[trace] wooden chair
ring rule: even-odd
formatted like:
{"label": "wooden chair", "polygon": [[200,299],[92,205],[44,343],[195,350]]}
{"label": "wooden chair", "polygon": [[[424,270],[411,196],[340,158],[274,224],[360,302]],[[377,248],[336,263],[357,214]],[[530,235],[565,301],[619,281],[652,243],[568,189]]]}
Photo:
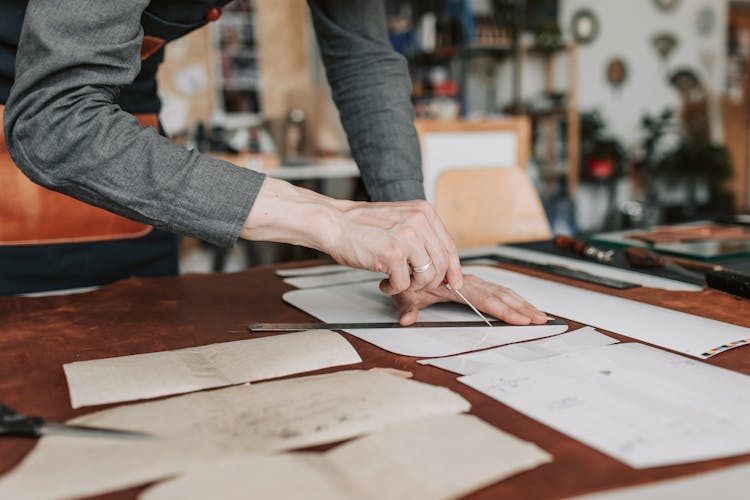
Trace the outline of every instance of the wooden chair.
{"label": "wooden chair", "polygon": [[530,122],[525,116],[500,120],[472,122],[458,121],[451,122],[419,121],[415,123],[422,147],[423,169],[426,197],[436,208],[460,248],[515,242],[547,239],[551,237],[551,230],[538,195],[525,171],[530,152]]}

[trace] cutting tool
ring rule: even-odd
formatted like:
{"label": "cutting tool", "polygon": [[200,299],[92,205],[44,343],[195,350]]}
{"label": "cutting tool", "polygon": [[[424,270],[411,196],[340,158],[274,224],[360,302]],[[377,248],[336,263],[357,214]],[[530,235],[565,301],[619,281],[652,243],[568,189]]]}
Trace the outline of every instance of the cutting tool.
{"label": "cutting tool", "polygon": [[481,313],[463,294],[460,290],[452,288],[448,283],[443,284],[448,290],[452,291],[460,298],[461,298],[464,303],[471,308],[473,312],[477,314],[487,325],[491,327],[492,325]]}
{"label": "cutting tool", "polygon": [[149,434],[137,432],[103,428],[72,425],[49,422],[40,417],[22,415],[0,403],[0,436],[31,437],[37,437],[49,435],[62,435],[135,439],[152,438]]}

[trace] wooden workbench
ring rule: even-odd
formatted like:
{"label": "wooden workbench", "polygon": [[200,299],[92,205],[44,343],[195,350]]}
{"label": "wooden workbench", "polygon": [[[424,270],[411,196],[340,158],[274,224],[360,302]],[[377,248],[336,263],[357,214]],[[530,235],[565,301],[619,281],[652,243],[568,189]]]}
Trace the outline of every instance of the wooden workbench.
{"label": "wooden workbench", "polygon": [[[308,315],[282,302],[281,294],[289,289],[273,272],[277,267],[292,267],[288,265],[258,268],[234,274],[187,275],[175,278],[131,279],[85,294],[30,298],[10,297],[0,298],[0,401],[23,413],[43,416],[52,420],[62,420],[93,411],[89,408],[77,412],[71,409],[62,365],[69,362],[187,347],[247,338],[246,324],[264,321],[309,321]],[[346,336],[364,360],[362,364],[328,370],[383,366],[413,371],[415,379],[450,388],[470,401],[473,413],[501,429],[537,444],[554,456],[554,462],[488,487],[470,496],[477,499],[521,499],[562,498],[572,495],[685,475],[750,461],[750,455],[686,465],[634,470],[457,382],[456,375],[434,367],[417,364],[415,358],[394,355],[351,336]],[[618,292],[557,277],[560,281],[750,327],[750,306],[748,302],[717,291],[677,292],[640,288]],[[0,443],[0,472],[7,471],[21,460],[36,443],[33,439],[1,438]],[[750,375],[750,346],[724,352],[706,362]],[[143,488],[134,488],[101,497],[115,499],[133,498]],[[540,273],[504,266],[538,276],[549,277]]]}

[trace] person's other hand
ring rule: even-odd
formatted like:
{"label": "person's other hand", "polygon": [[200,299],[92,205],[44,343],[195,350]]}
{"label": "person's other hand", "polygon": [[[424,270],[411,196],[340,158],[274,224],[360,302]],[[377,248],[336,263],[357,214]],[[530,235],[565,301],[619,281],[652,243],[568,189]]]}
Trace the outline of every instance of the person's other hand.
{"label": "person's other hand", "polygon": [[[508,323],[520,325],[543,324],[547,322],[547,315],[537,309],[513,291],[505,287],[485,281],[475,276],[467,275],[463,278],[464,286],[461,291],[471,303],[481,311]],[[455,301],[464,304],[454,291],[449,290],[444,286],[440,285],[432,288],[424,288],[420,290],[408,290],[393,297],[398,310],[400,323],[405,326],[415,323],[418,317],[419,310],[435,303]]]}

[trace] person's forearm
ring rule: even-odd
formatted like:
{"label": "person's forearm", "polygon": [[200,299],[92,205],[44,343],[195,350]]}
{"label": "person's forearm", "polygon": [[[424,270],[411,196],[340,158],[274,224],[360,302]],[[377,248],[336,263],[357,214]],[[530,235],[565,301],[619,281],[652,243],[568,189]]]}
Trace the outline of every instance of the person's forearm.
{"label": "person's forearm", "polygon": [[396,201],[425,199],[418,140],[413,124],[414,116],[410,97],[411,85],[406,60],[392,49],[388,40],[383,2],[368,0],[308,0],[328,79],[355,159],[361,171],[363,181],[373,201]]}
{"label": "person's forearm", "polygon": [[260,241],[271,241],[299,245],[329,253],[331,242],[335,241],[340,227],[341,209],[354,203],[352,202],[332,199],[312,191],[294,186],[284,181],[268,177],[267,176],[239,235],[244,239]]}
{"label": "person's forearm", "polygon": [[90,0],[31,0],[28,5],[17,55],[16,80],[5,110],[5,134],[9,151],[18,166],[35,182],[138,221],[226,246],[234,243],[263,180],[262,174],[206,157],[173,144],[150,128],[141,127],[134,118],[113,103],[118,89],[132,82],[139,70],[142,36],[141,15],[149,0],[128,0],[98,3],[93,11]]}

